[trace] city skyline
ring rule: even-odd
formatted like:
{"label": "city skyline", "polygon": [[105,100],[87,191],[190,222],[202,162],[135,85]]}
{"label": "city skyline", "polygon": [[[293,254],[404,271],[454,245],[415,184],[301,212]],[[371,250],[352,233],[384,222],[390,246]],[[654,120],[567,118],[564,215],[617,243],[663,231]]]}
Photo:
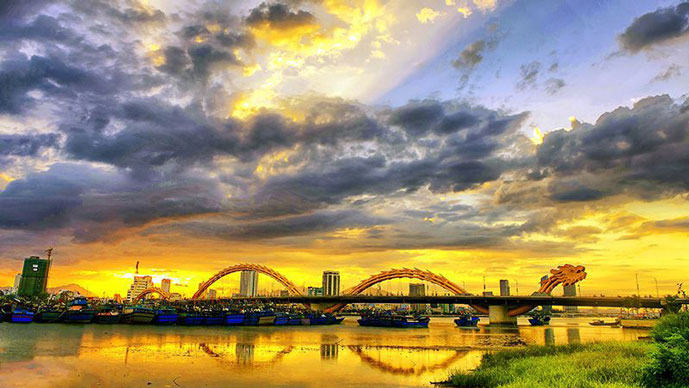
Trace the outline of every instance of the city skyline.
{"label": "city skyline", "polygon": [[166,277],[174,291],[190,297],[197,285],[230,264],[249,262],[272,267],[301,287],[323,285],[323,271],[337,270],[344,290],[376,272],[401,267],[430,269],[480,294],[485,275],[496,292],[500,278],[529,292],[550,268],[568,263],[586,266],[590,275],[582,287],[586,294],[636,294],[638,274],[643,294],[672,294],[687,272],[685,248],[689,229],[689,96],[688,3],[679,1],[535,2],[520,0],[447,0],[410,2],[375,0],[203,2],[161,1],[81,2],[33,0],[0,5],[0,286],[12,286],[25,258],[55,247],[48,286],[76,283],[98,295],[126,294],[136,274],[134,262],[157,284]]}

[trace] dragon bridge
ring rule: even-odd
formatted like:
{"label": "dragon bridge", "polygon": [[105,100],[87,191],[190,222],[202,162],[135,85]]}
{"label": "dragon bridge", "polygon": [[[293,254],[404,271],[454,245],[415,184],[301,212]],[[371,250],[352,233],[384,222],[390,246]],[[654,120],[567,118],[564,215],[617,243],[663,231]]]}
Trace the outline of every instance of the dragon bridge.
{"label": "dragon bridge", "polygon": [[287,288],[287,289],[291,295],[301,295],[301,293],[297,287],[289,280],[287,278],[276,271],[266,266],[257,264],[244,263],[226,267],[217,273],[205,282],[200,285],[199,288],[193,296],[192,299],[196,300],[202,297],[211,285],[223,277],[236,272],[245,271],[254,271],[269,276]]}
{"label": "dragon bridge", "polygon": [[132,304],[136,304],[146,296],[150,294],[158,294],[162,299],[167,300],[170,298],[170,294],[167,292],[159,288],[155,287],[151,287],[143,291],[139,294],[132,300]]}

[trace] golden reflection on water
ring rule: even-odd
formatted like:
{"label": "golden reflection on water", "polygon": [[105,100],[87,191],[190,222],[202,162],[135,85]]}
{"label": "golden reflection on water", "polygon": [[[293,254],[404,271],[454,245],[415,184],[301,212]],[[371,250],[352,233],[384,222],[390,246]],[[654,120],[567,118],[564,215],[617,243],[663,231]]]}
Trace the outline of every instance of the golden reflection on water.
{"label": "golden reflection on water", "polygon": [[451,318],[433,318],[429,329],[392,329],[359,327],[351,316],[341,326],[301,327],[168,327],[116,325],[0,324],[0,387],[239,387],[272,386],[315,387],[330,385],[393,387],[406,386],[428,386],[431,381],[443,380],[452,370],[473,368],[477,366],[483,353],[494,349],[527,344],[557,344],[612,340],[633,340],[647,333],[640,331],[588,326],[586,319],[554,319],[550,327],[521,326],[517,328],[483,327],[476,329],[462,329],[455,327]]}

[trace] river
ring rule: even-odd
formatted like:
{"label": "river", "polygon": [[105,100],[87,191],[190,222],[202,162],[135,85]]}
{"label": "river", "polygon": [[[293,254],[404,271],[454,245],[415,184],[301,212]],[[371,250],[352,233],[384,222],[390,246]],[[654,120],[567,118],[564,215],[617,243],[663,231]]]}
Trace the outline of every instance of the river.
{"label": "river", "polygon": [[524,344],[561,344],[596,341],[635,340],[649,332],[626,329],[589,326],[587,318],[553,318],[550,327],[532,327],[520,318],[518,328],[482,327],[475,329],[456,328],[451,318],[432,318],[429,329],[401,329],[358,327],[355,317],[347,317],[342,325],[334,326],[292,327],[175,327],[114,325],[22,324],[0,323],[0,387],[61,387],[375,387],[427,387],[431,381],[444,380],[452,370],[475,368],[484,352],[503,347]]}

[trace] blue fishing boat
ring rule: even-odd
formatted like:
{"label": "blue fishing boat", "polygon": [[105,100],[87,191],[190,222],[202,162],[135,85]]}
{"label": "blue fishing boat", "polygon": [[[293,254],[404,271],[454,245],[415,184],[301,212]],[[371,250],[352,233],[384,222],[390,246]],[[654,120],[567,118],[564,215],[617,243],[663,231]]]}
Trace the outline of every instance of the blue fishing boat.
{"label": "blue fishing boat", "polygon": [[386,327],[399,328],[427,328],[430,321],[430,317],[411,316],[384,314],[367,314],[369,315],[364,315],[357,321],[360,326]]}
{"label": "blue fishing boat", "polygon": [[208,325],[220,325],[224,324],[225,320],[224,314],[221,312],[208,312],[204,314],[204,319],[203,324]]}
{"label": "blue fishing boat", "polygon": [[288,320],[287,325],[293,326],[296,325],[301,325],[302,323],[302,318],[298,316],[291,316],[291,314]]}
{"label": "blue fishing boat", "polygon": [[528,319],[529,323],[533,326],[540,326],[549,325],[551,318],[547,316],[543,318],[539,318],[533,317]]}
{"label": "blue fishing boat", "polygon": [[473,328],[477,327],[478,323],[479,323],[480,319],[479,317],[467,315],[464,315],[454,320],[455,324],[459,327],[466,327]]}
{"label": "blue fishing boat", "polygon": [[178,317],[178,313],[174,308],[170,307],[160,307],[155,310],[155,315],[153,323],[157,325],[172,325],[177,323]]}
{"label": "blue fishing boat", "polygon": [[244,326],[269,326],[274,325],[276,320],[276,316],[274,312],[269,310],[265,311],[260,311],[250,312],[245,315]]}
{"label": "blue fishing boat", "polygon": [[182,312],[178,316],[177,324],[187,326],[201,326],[204,322],[204,317],[202,314],[194,312]]}
{"label": "blue fishing boat", "polygon": [[90,323],[94,316],[95,310],[91,308],[85,298],[76,298],[69,303],[67,310],[63,311],[59,319],[61,322],[68,323]]}
{"label": "blue fishing boat", "polygon": [[344,317],[337,317],[331,314],[322,314],[318,315],[312,315],[310,318],[310,325],[330,325],[337,324],[341,323],[344,319]]}
{"label": "blue fishing boat", "polygon": [[290,319],[290,317],[288,313],[276,313],[275,325],[278,326],[282,326],[287,325]]}
{"label": "blue fishing boat", "polygon": [[528,319],[529,323],[533,326],[540,326],[549,325],[551,318],[548,314],[542,311],[538,310],[532,310],[529,314],[530,318]]}
{"label": "blue fishing boat", "polygon": [[29,323],[33,321],[34,317],[34,312],[29,310],[20,308],[15,308],[10,317],[10,322],[15,323]]}
{"label": "blue fishing boat", "polygon": [[231,326],[235,326],[244,325],[245,313],[228,312],[225,314],[224,321],[225,325]]}

